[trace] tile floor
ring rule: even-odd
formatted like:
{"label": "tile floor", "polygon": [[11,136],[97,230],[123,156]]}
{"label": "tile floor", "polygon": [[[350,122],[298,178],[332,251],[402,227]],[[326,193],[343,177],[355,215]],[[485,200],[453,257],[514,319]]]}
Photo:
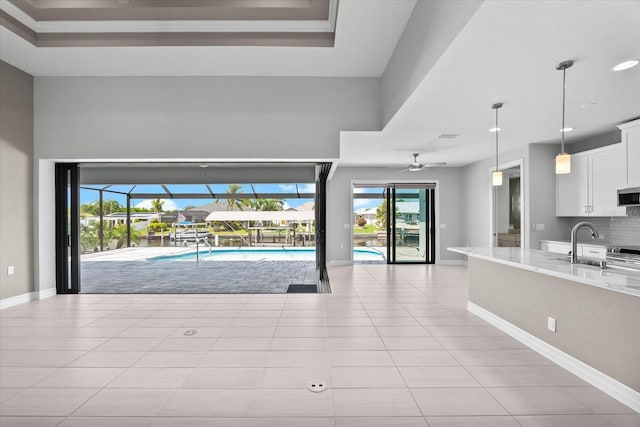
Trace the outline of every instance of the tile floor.
{"label": "tile floor", "polygon": [[[7,426],[349,426],[562,426],[640,426],[640,416],[466,311],[466,267],[410,265],[400,266],[358,265],[329,269],[333,294],[295,295],[95,295],[59,296],[0,311],[0,425]],[[309,380],[325,380],[329,388],[318,394],[306,389]],[[196,335],[184,336],[187,330],[197,330]]]}

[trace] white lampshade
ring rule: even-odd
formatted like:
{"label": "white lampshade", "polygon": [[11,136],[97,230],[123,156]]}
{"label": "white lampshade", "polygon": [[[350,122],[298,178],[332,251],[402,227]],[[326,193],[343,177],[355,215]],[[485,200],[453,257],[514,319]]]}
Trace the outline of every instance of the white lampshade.
{"label": "white lampshade", "polygon": [[556,169],[556,174],[567,174],[571,172],[571,158],[570,154],[564,153],[560,153],[555,157]]}
{"label": "white lampshade", "polygon": [[503,183],[502,171],[495,171],[493,172],[492,173],[492,185],[495,186],[501,186]]}

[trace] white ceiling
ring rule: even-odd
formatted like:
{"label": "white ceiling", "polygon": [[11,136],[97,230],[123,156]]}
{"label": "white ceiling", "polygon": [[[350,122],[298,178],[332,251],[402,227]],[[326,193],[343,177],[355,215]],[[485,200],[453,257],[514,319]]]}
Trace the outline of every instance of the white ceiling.
{"label": "white ceiling", "polygon": [[[411,153],[419,151],[421,163],[446,161],[450,165],[462,165],[491,156],[495,149],[495,135],[487,130],[494,126],[495,114],[491,107],[494,102],[503,102],[504,106],[499,112],[501,130],[499,137],[502,152],[534,142],[559,142],[561,123],[562,73],[554,68],[562,60],[574,59],[575,65],[567,70],[567,98],[566,123],[577,130],[566,134],[567,142],[588,136],[615,130],[615,125],[640,116],[640,65],[627,71],[613,72],[611,68],[623,60],[640,58],[640,1],[581,1],[487,1],[479,9],[382,132],[343,132],[341,138],[341,165],[408,165],[411,160]],[[437,139],[440,133],[461,134],[457,139]],[[596,106],[580,107],[589,102],[597,102]]]}
{"label": "white ceiling", "polygon": [[193,47],[111,47],[37,48],[4,28],[0,26],[0,58],[36,76],[111,76],[116,75],[139,76],[368,76],[378,77],[382,74],[417,0],[344,0],[339,3],[339,11],[336,25],[335,48],[311,47],[225,47],[219,46]]}
{"label": "white ceiling", "polygon": [[[493,102],[504,102],[500,113],[500,143],[502,152],[534,142],[559,142],[562,73],[554,69],[562,60],[573,59],[576,65],[567,70],[567,124],[577,129],[567,135],[569,141],[613,130],[617,124],[640,116],[640,67],[614,73],[610,68],[623,60],[640,57],[640,1],[528,1],[485,1],[404,104],[381,132],[342,132],[340,165],[409,165],[412,152],[420,152],[419,162],[446,162],[451,166],[463,165],[493,155],[495,135],[488,132],[494,121]],[[416,0],[340,0],[334,48],[282,47],[172,47],[36,48],[0,26],[0,58],[36,76],[53,75],[201,75],[248,76],[381,76],[415,5]],[[457,139],[438,140],[440,133],[461,134]],[[581,108],[587,102],[598,105]]]}

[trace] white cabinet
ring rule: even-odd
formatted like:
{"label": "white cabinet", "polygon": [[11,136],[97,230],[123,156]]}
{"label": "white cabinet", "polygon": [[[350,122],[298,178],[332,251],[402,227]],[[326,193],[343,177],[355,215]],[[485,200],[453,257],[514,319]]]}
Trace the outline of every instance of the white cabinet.
{"label": "white cabinet", "polygon": [[611,149],[594,150],[593,154],[589,155],[589,192],[590,198],[589,205],[589,216],[626,216],[626,207],[617,207],[617,190],[626,186],[626,158],[623,144],[614,144]]}
{"label": "white cabinet", "polygon": [[623,124],[617,127],[621,130],[621,137],[623,145],[626,151],[627,180],[624,187],[640,187],[640,119],[639,119]]}
{"label": "white cabinet", "polygon": [[[577,252],[578,256],[595,260],[606,260],[607,250],[605,246],[579,243],[577,245]],[[541,240],[540,243],[540,249],[545,252],[554,253],[564,255],[569,255],[571,251],[571,243],[569,242]]]}
{"label": "white cabinet", "polygon": [[617,190],[626,186],[627,177],[626,152],[624,144],[614,144],[609,146],[572,155],[571,164],[571,174],[556,175],[556,216],[580,217],[585,216],[626,216],[625,208],[617,207]]}

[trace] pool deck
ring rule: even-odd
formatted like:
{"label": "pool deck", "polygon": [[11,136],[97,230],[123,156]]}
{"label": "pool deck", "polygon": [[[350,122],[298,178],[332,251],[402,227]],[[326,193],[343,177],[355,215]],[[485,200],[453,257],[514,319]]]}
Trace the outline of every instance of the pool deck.
{"label": "pool deck", "polygon": [[[176,255],[193,252],[194,247],[132,247],[92,254],[83,255],[81,259],[81,293],[285,293],[290,284],[317,284],[316,276],[315,261],[206,261],[198,263],[194,261],[171,261],[153,262],[146,259],[158,256]],[[209,253],[207,248],[203,253]]]}

